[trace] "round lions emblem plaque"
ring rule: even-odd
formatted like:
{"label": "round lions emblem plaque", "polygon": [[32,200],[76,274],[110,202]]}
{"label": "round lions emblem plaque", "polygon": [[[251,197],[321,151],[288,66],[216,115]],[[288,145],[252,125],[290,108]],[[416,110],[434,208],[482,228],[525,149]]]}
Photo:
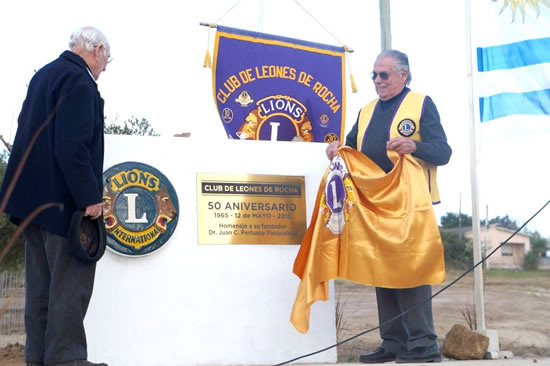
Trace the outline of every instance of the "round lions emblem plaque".
{"label": "round lions emblem plaque", "polygon": [[169,180],[158,170],[146,164],[135,162],[125,162],[116,165],[105,171],[103,175],[103,186],[104,218],[107,235],[107,246],[118,254],[130,256],[139,256],[151,253],[163,246],[170,237],[175,229],[178,219],[179,208],[177,195]]}

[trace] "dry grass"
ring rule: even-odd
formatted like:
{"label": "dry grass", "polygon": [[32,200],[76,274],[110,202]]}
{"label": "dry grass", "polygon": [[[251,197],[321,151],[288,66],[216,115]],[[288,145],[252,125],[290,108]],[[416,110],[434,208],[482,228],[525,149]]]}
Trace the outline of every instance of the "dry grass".
{"label": "dry grass", "polygon": [[467,304],[464,310],[461,311],[461,314],[466,322],[470,330],[476,330],[477,328],[477,321],[476,310],[474,304]]}
{"label": "dry grass", "polygon": [[[488,271],[485,290],[485,309],[487,329],[497,330],[499,335],[500,349],[512,351],[516,357],[550,356],[550,324],[544,320],[550,319],[550,271],[504,273]],[[378,326],[378,321],[375,288],[337,279],[335,283],[335,295],[339,302],[345,303],[345,307],[339,308],[340,323],[345,321],[346,326],[339,330],[337,340],[340,342],[366,330]],[[476,314],[473,304],[473,275],[469,274],[432,300],[435,327],[440,345],[454,324],[460,324],[471,328],[475,328]],[[360,354],[376,349],[381,342],[379,332],[375,330],[338,346],[338,362],[357,362]],[[460,276],[462,272],[452,271],[447,273],[447,281],[441,285],[433,286],[434,293]]]}

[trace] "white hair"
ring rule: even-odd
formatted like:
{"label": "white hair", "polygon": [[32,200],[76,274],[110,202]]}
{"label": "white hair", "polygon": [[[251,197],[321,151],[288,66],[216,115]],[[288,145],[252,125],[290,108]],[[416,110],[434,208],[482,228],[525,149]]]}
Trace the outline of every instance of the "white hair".
{"label": "white hair", "polygon": [[399,71],[407,70],[408,74],[406,81],[406,85],[409,85],[412,79],[408,58],[406,54],[397,50],[392,49],[388,49],[383,51],[377,56],[377,60],[381,58],[387,57],[392,58],[395,62],[394,71],[400,72]]}
{"label": "white hair", "polygon": [[91,52],[93,48],[99,45],[103,45],[107,48],[109,48],[109,44],[107,39],[103,33],[97,29],[93,27],[84,27],[77,29],[71,34],[69,44],[70,51],[74,51],[79,49],[84,50]]}

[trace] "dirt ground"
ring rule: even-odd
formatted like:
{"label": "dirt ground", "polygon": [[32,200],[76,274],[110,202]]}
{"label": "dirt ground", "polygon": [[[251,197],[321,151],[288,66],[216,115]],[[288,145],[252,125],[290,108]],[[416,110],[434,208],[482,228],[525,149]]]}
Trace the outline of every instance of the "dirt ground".
{"label": "dirt ground", "polygon": [[[500,278],[487,278],[484,291],[486,320],[486,329],[493,329],[498,331],[500,351],[512,351],[516,357],[550,356],[550,282],[547,277],[532,279]],[[378,325],[376,301],[374,288],[360,285],[345,281],[336,281],[336,295],[338,306],[342,308],[341,326],[338,332],[338,342],[342,341],[354,335]],[[434,298],[432,302],[435,326],[438,337],[438,341],[441,345],[446,335],[454,324],[468,325],[464,313],[473,307],[473,275],[468,275]],[[357,362],[360,354],[377,348],[380,344],[379,331],[375,330],[343,344],[338,347],[338,362]],[[441,286],[432,286],[434,294],[461,274],[455,274],[447,274],[447,283]]]}
{"label": "dirt ground", "polygon": [[[537,356],[550,357],[550,282],[547,277],[531,279],[501,278],[487,278],[484,294],[485,298],[486,328],[498,330],[500,349],[513,352],[515,357],[527,358]],[[378,320],[374,288],[338,280],[336,286],[337,307],[342,310],[341,323],[338,332],[338,340],[342,341],[363,331],[378,326]],[[454,324],[468,325],[462,313],[471,308],[473,301],[473,277],[469,275],[433,299],[433,311],[436,330],[440,343]],[[378,329],[338,346],[338,362],[357,362],[360,354],[378,347],[380,342]],[[19,342],[0,348],[0,366],[24,366],[24,348]],[[460,274],[447,274],[448,283],[454,280]],[[435,293],[445,285],[433,286],[433,292]]]}

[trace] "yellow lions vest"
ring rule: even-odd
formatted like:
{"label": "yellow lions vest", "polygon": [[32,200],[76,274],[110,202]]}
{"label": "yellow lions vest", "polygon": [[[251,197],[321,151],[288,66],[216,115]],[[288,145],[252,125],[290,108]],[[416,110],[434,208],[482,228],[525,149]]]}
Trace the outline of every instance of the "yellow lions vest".
{"label": "yellow lions vest", "polygon": [[[422,141],[420,133],[420,119],[425,96],[415,92],[409,91],[399,106],[391,123],[390,132],[390,138],[402,136],[415,141]],[[414,158],[422,167],[427,181],[433,204],[440,203],[440,198],[436,180],[437,170],[436,166],[427,163],[420,159]],[[375,99],[364,107],[360,113],[357,140],[357,150],[361,151],[364,135],[371,120],[378,99]]]}

